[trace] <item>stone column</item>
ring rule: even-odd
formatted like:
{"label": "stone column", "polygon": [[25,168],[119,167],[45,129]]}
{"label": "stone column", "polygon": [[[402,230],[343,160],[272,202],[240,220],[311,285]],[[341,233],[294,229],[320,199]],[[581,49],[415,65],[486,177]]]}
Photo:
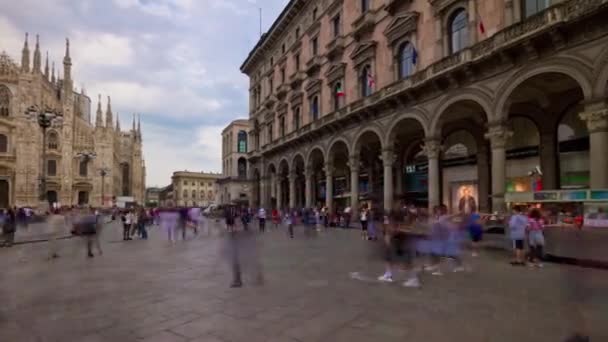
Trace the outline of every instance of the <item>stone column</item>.
{"label": "stone column", "polygon": [[289,207],[293,209],[294,208],[296,208],[296,176],[297,176],[296,172],[292,170],[289,174]]}
{"label": "stone column", "polygon": [[313,206],[313,200],[312,187],[313,179],[312,181],[313,176],[313,172],[312,167],[306,167],[304,175],[305,175],[305,204],[306,208],[312,208]]}
{"label": "stone column", "polygon": [[382,157],[384,173],[383,192],[383,205],[384,209],[387,213],[391,211],[393,207],[393,197],[394,192],[393,175],[393,166],[395,161],[395,157],[392,149],[386,149],[382,151]]}
{"label": "stone column", "polygon": [[439,158],[442,147],[439,140],[434,138],[425,139],[423,150],[428,159],[428,198],[429,212],[432,212],[433,208],[441,203],[440,198],[440,191]]}
{"label": "stone column", "polygon": [[276,179],[275,191],[276,193],[275,194],[277,209],[282,209],[282,176],[278,173],[275,179]]}
{"label": "stone column", "polygon": [[331,163],[326,163],[324,169],[324,170],[326,177],[326,195],[325,193],[326,201],[326,206],[329,212],[329,213],[333,213],[333,164]]}
{"label": "stone column", "polygon": [[[350,206],[353,214],[354,213],[358,212],[359,202],[359,179],[360,165],[359,158],[356,154],[355,156],[350,156],[348,165],[350,169]],[[355,215],[352,216],[355,217]]]}
{"label": "stone column", "polygon": [[506,146],[508,139],[514,134],[501,123],[490,125],[488,132],[485,135],[486,139],[490,140],[492,152],[491,162],[492,182],[492,211],[505,212],[505,197],[504,199],[506,183]]}
{"label": "stone column", "polygon": [[490,173],[488,157],[488,149],[485,143],[478,147],[477,160],[478,187],[479,203],[479,212],[489,212],[490,208],[489,198],[490,196]]}
{"label": "stone column", "polygon": [[585,106],[585,112],[580,114],[580,118],[586,122],[589,131],[590,149],[589,153],[590,167],[590,189],[608,189],[608,106],[605,102],[600,102]]}
{"label": "stone column", "polygon": [[395,173],[396,188],[395,195],[399,196],[403,195],[403,171],[404,167],[403,160],[399,160],[401,161],[396,162]]}
{"label": "stone column", "polygon": [[260,196],[260,201],[259,206],[264,208],[268,208],[268,202],[267,195],[268,197],[267,181],[266,176],[262,175],[261,174],[260,178],[258,186],[259,186]]}
{"label": "stone column", "polygon": [[558,189],[559,185],[558,171],[559,171],[557,160],[557,131],[545,132],[541,131],[540,140],[540,163],[542,174],[542,181],[543,189],[551,190]]}

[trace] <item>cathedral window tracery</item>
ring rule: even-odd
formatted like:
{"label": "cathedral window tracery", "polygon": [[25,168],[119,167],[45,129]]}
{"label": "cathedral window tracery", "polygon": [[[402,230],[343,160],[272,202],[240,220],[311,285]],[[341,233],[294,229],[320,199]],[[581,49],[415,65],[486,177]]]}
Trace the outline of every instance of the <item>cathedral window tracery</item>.
{"label": "cathedral window tracery", "polygon": [[11,94],[9,90],[6,86],[0,86],[0,116],[3,117],[8,117],[10,114],[10,106]]}

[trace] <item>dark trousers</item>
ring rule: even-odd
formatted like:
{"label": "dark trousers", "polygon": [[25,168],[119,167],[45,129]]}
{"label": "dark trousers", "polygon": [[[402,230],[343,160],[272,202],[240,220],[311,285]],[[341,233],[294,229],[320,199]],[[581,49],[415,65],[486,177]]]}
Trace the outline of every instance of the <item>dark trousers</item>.
{"label": "dark trousers", "polygon": [[264,232],[265,230],[265,218],[260,218],[259,221],[259,230],[260,232]]}
{"label": "dark trousers", "polygon": [[127,240],[129,237],[130,228],[130,224],[125,224],[127,223],[123,224],[123,240]]}
{"label": "dark trousers", "polygon": [[290,235],[290,237],[294,238],[292,237],[294,237],[294,233],[293,224],[288,224],[288,231]]}
{"label": "dark trousers", "polygon": [[140,223],[138,223],[138,233],[143,239],[147,239],[147,231],[144,223],[142,222]]}
{"label": "dark trousers", "polygon": [[3,234],[4,236],[4,245],[7,246],[12,246],[14,242],[15,233],[14,231],[12,232],[7,232]]}

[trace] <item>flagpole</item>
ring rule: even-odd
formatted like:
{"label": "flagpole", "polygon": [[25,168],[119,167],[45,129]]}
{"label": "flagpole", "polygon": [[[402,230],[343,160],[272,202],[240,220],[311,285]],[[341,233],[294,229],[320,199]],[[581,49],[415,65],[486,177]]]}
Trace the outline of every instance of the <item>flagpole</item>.
{"label": "flagpole", "polygon": [[262,37],[262,9],[263,8],[259,7],[259,29],[260,37]]}

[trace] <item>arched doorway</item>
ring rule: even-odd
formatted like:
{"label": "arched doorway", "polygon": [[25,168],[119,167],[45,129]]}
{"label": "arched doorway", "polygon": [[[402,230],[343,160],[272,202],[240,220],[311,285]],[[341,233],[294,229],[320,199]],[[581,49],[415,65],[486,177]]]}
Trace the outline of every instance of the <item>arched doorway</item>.
{"label": "arched doorway", "polygon": [[[525,116],[531,119],[527,126],[531,130],[533,126],[538,140],[528,142],[537,146],[538,156],[536,165],[518,165],[519,177],[524,177],[529,173],[540,169],[540,173],[533,175],[542,187],[537,186],[531,190],[568,188],[582,186],[589,187],[589,163],[588,154],[589,148],[588,131],[584,123],[578,115],[583,109],[580,104],[584,99],[583,89],[579,83],[574,77],[561,72],[545,72],[533,75],[516,84],[510,94],[506,94],[506,110],[509,116],[509,121],[513,122],[519,116]],[[521,134],[512,138],[513,143],[519,143],[525,137]],[[507,159],[511,159],[509,150],[507,150]],[[514,134],[519,134],[518,130],[513,130]]]}
{"label": "arched doorway", "polygon": [[10,189],[8,180],[2,179],[0,179],[0,208],[4,208],[5,209],[10,207]]}
{"label": "arched doorway", "polygon": [[[433,131],[440,138],[441,148],[438,154],[439,158],[438,185],[439,189],[434,189],[435,194],[428,197],[438,196],[438,201],[431,205],[444,204],[454,212],[464,211],[469,212],[476,211],[487,212],[490,208],[490,185],[491,179],[488,142],[484,137],[488,120],[487,101],[481,94],[471,93],[444,105]],[[461,202],[464,197],[466,207],[462,207]],[[496,192],[503,196],[504,190]],[[430,179],[428,183],[434,183]]]}
{"label": "arched doorway", "polygon": [[360,192],[360,206],[364,205],[370,208],[382,208],[384,197],[384,181],[383,164],[381,159],[382,153],[382,144],[380,136],[374,131],[369,130],[362,133],[358,138],[355,144],[354,154],[359,157],[360,173],[359,194]]}
{"label": "arched doorway", "polygon": [[422,123],[417,119],[411,117],[407,117],[400,120],[393,125],[389,134],[388,145],[393,149],[396,158],[394,168],[394,197],[401,203],[408,204],[413,204],[419,207],[428,207],[428,161],[422,150],[425,134],[425,130]]}
{"label": "arched doorway", "polygon": [[301,208],[305,207],[305,194],[306,190],[305,185],[305,166],[304,159],[301,154],[297,154],[292,162],[292,167],[294,171],[295,180],[294,181],[295,194],[294,203],[296,208]]}
{"label": "arched doorway", "polygon": [[78,191],[78,205],[88,205],[89,203],[89,192],[87,191]]}
{"label": "arched doorway", "polygon": [[278,208],[281,209],[285,208],[289,208],[290,199],[289,182],[289,166],[287,161],[284,159],[280,162],[277,176],[278,188]]}
{"label": "arched doorway", "polygon": [[52,205],[56,203],[58,203],[58,196],[57,191],[53,190],[49,190],[48,192],[47,190],[47,198],[48,202]]}
{"label": "arched doorway", "polygon": [[268,171],[267,173],[270,185],[268,187],[269,192],[267,196],[267,197],[270,201],[270,204],[271,208],[277,208],[278,203],[277,200],[278,197],[277,192],[277,172],[276,168],[273,163],[268,166]]}
{"label": "arched doorway", "polygon": [[308,160],[308,164],[312,173],[311,178],[311,204],[315,207],[319,208],[325,205],[326,186],[325,171],[324,173],[325,164],[325,160],[323,152],[320,148],[314,148],[309,155]]}
{"label": "arched doorway", "polygon": [[333,208],[338,212],[342,212],[346,207],[351,205],[350,202],[350,182],[349,153],[348,145],[343,140],[338,140],[331,145],[327,154],[327,157],[331,166],[332,172],[332,194]]}

